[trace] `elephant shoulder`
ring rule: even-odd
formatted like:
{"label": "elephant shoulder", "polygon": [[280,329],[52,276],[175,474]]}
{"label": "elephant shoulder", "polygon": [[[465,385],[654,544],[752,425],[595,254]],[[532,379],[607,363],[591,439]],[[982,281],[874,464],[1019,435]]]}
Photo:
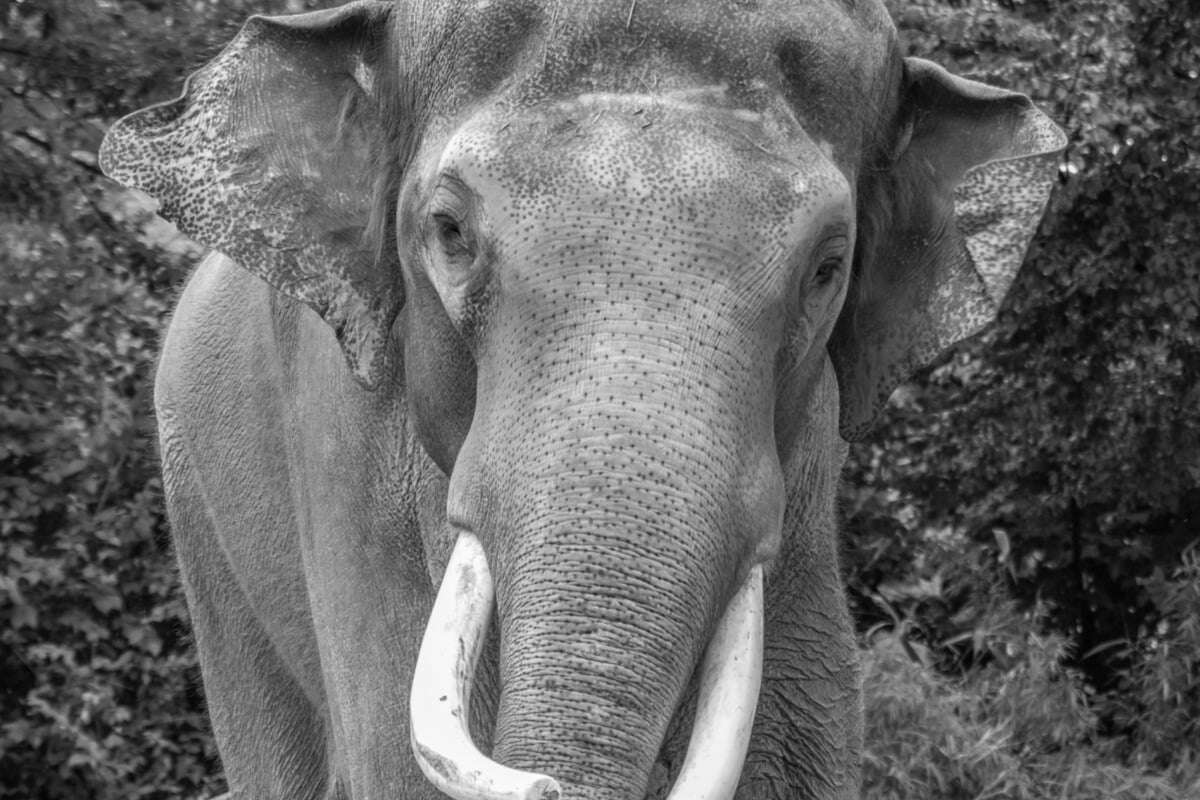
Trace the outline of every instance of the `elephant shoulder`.
{"label": "elephant shoulder", "polygon": [[164,451],[174,438],[213,440],[227,436],[242,439],[249,433],[279,422],[289,362],[295,360],[294,347],[284,344],[287,328],[302,324],[295,303],[281,304],[273,289],[220,252],[213,252],[193,271],[179,299],[163,341],[155,383],[155,404]]}
{"label": "elephant shoulder", "polygon": [[192,413],[200,407],[217,405],[223,390],[250,375],[262,379],[264,366],[271,371],[275,338],[271,316],[270,288],[221,253],[213,252],[204,259],[192,273],[177,303],[163,341],[155,383],[156,406],[161,413]]}

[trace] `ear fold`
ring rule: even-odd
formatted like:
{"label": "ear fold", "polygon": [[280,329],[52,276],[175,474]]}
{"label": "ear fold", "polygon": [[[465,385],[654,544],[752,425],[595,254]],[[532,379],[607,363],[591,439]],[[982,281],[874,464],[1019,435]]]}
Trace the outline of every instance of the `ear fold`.
{"label": "ear fold", "polygon": [[377,176],[384,174],[385,121],[376,100],[376,86],[383,79],[390,3],[358,2],[332,10],[281,18],[253,17],[215,60],[190,77],[181,98],[129,115],[110,128],[99,155],[106,174],[159,200],[161,215],[204,244],[221,251],[283,293],[310,306],[333,328],[357,377],[370,386],[380,373],[388,333],[404,299],[394,243],[378,233],[390,225],[376,223],[373,236],[367,229],[385,190]]}
{"label": "ear fold", "polygon": [[980,330],[995,317],[1001,302],[1016,275],[1049,195],[1055,173],[1054,153],[1065,147],[1065,135],[1024,96],[956,77],[931,62],[911,57],[905,60],[905,126],[889,168],[866,179],[859,203],[859,237],[855,279],[829,345],[841,389],[841,432],[849,440],[863,435],[896,385],[951,344]]}

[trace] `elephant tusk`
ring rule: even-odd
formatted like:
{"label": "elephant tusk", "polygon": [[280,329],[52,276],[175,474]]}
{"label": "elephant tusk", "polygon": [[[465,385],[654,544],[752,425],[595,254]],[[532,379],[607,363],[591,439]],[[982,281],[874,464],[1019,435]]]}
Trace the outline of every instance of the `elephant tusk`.
{"label": "elephant tusk", "polygon": [[752,569],[727,608],[708,647],[702,670],[697,709],[686,757],[667,800],[729,800],[737,788],[747,751],[761,684],[763,651],[763,568],[756,564]]}
{"label": "elephant tusk", "polygon": [[476,665],[484,642],[494,602],[493,583],[482,546],[473,534],[461,531],[449,561],[427,625],[416,664],[410,700],[412,750],[424,775],[443,793],[457,800],[559,800],[561,793],[558,782],[548,776],[511,769],[489,759],[476,748],[470,736],[468,709]]}

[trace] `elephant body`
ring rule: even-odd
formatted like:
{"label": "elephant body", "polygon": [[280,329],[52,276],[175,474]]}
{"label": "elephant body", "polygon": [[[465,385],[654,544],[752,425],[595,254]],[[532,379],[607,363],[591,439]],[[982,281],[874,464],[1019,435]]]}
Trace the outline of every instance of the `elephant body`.
{"label": "elephant body", "polygon": [[[687,797],[849,798],[858,796],[862,716],[854,637],[839,573],[834,497],[847,446],[906,372],[988,321],[1013,278],[1048,192],[1047,155],[1061,146],[1061,133],[1022,96],[954,78],[928,62],[902,58],[881,3],[368,1],[291,18],[257,19],[174,100],[114,125],[100,156],[108,173],[161,199],[163,215],[216,250],[190,276],[165,339],[155,390],[167,503],[218,746],[234,798],[535,797],[640,800],[703,787]],[[422,664],[454,663],[440,684]]]}

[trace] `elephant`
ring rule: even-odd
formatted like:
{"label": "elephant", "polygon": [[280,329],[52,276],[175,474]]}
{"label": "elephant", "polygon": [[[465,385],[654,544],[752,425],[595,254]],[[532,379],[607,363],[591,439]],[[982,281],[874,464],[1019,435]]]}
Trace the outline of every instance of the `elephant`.
{"label": "elephant", "polygon": [[929,61],[904,56],[882,0],[359,0],[331,10],[251,19],[221,53],[187,80],[182,97],[129,115],[110,127],[99,154],[105,173],[159,201],[159,213],[212,251],[189,276],[162,343],[154,391],[165,497],[210,715],[231,798],[572,800],[850,798],[860,794],[863,711],[854,632],[840,573],[835,494],[849,442],[864,434],[899,381],[994,318],[1043,213],[1065,136],[1026,96],[954,76]]}

